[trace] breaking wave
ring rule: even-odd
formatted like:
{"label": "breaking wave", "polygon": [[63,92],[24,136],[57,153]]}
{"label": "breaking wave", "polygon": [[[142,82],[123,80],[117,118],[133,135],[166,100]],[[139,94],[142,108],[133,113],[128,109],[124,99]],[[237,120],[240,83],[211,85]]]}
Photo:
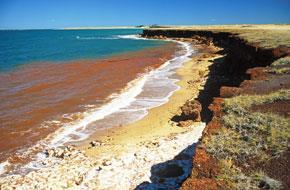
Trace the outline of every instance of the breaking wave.
{"label": "breaking wave", "polygon": [[78,40],[112,40],[123,39],[138,40],[147,40],[149,39],[141,38],[140,35],[114,35],[112,36],[107,37],[103,37],[97,36],[99,37],[93,36],[86,37],[76,36],[75,38]]}

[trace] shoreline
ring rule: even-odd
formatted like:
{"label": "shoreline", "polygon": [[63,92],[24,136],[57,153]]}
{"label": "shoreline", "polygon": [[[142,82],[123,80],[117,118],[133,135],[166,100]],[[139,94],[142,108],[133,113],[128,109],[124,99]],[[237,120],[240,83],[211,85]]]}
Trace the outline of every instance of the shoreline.
{"label": "shoreline", "polygon": [[104,26],[100,26],[98,27],[71,27],[56,29],[54,30],[97,30],[101,29],[99,30],[106,29],[143,29],[147,27],[143,27],[129,26],[106,26],[108,27]]}
{"label": "shoreline", "polygon": [[[2,124],[8,127],[2,127],[3,137],[1,141],[2,147],[1,146],[2,153],[0,159],[5,161],[7,156],[11,163],[26,162],[26,158],[30,160],[30,154],[24,157],[12,148],[18,149],[20,153],[29,148],[34,153],[35,142],[39,142],[41,145],[48,144],[50,140],[64,128],[68,129],[68,127],[80,121],[94,111],[116,98],[110,96],[113,94],[122,94],[128,83],[140,75],[139,73],[147,73],[151,69],[157,68],[167,60],[171,58],[178,48],[176,44],[172,43],[168,43],[161,46],[144,49],[132,52],[123,53],[120,55],[105,59],[69,62],[62,64],[52,64],[27,65],[27,67],[4,76],[1,75],[3,89],[8,88],[13,81],[19,82],[19,86],[24,85],[31,82],[32,85],[17,91],[15,96],[6,97],[4,91],[1,94],[3,98],[3,104],[11,99],[22,103],[19,110],[25,106],[27,101],[35,102],[41,105],[31,110],[29,123],[20,123],[18,122],[23,116],[20,111],[12,113],[6,117],[1,117]],[[39,134],[30,138],[33,134],[28,132],[19,137],[23,130],[28,128]],[[6,129],[15,127],[21,128],[10,135]],[[4,143],[18,137],[18,141],[12,145]],[[76,137],[81,138],[87,134],[79,132]],[[9,119],[13,114],[15,114],[15,120]],[[70,134],[64,134],[65,138],[68,138]],[[106,76],[100,74],[103,72],[108,73]],[[8,155],[4,151],[11,151]],[[103,83],[96,86],[95,83]],[[39,95],[42,99],[36,99]],[[67,94],[68,98],[62,95]],[[52,102],[47,106],[48,101]],[[42,122],[42,118],[47,119]],[[32,83],[33,79],[37,82]],[[126,72],[127,75],[121,74]],[[69,101],[62,101],[63,99]],[[103,112],[98,115],[104,114]]]}
{"label": "shoreline", "polygon": [[[134,183],[127,187],[131,189],[143,182],[150,180],[150,168],[159,163],[173,159],[177,155],[188,147],[195,144],[200,137],[205,123],[196,122],[192,126],[183,128],[175,125],[178,125],[170,120],[174,116],[180,114],[180,108],[187,100],[196,98],[206,79],[207,68],[212,64],[210,56],[203,57],[204,53],[198,53],[181,66],[176,72],[180,77],[180,81],[176,84],[181,87],[170,97],[168,102],[158,107],[150,109],[148,115],[144,118],[138,121],[128,125],[110,129],[104,131],[100,134],[87,139],[82,145],[76,147],[78,154],[75,158],[81,157],[81,161],[70,158],[66,159],[61,159],[57,157],[49,160],[44,160],[46,167],[42,169],[32,172],[22,177],[18,176],[13,178],[27,179],[28,176],[38,177],[43,178],[43,172],[48,173],[54,173],[58,171],[62,168],[78,167],[82,169],[81,175],[86,187],[92,186],[101,188],[102,186],[111,187],[109,184],[91,184],[90,178],[100,177],[98,181],[107,181],[97,173],[104,172],[103,177],[105,177],[107,172],[106,167],[114,166],[116,164],[126,164],[127,156],[132,154],[132,150],[136,150],[132,155],[139,155],[139,150],[143,150],[147,153],[135,160],[132,164],[145,166],[134,172],[131,177],[141,173],[145,169],[147,174],[134,179]],[[187,162],[187,167],[182,166],[184,173],[180,176],[175,176],[176,180],[172,185],[175,187],[185,179],[190,174],[188,169],[191,162],[191,157],[194,152],[194,145],[190,150],[190,155],[185,156],[186,158],[181,163]],[[63,180],[59,183],[68,184],[68,178],[79,176],[81,172],[77,172],[71,176],[63,176],[61,171],[56,177]],[[168,152],[158,145],[165,141],[165,147],[173,150]],[[90,141],[96,141],[101,143],[96,147],[92,147]],[[30,183],[46,185],[48,187],[53,183],[42,184],[42,180]],[[110,182],[118,184],[111,184],[115,187],[123,183],[116,181]],[[7,176],[7,183],[11,185],[11,176]],[[55,165],[53,159],[57,160],[58,166]],[[151,185],[162,185],[156,184],[153,179]],[[151,158],[146,158],[147,155],[152,153]],[[134,169],[134,165],[131,166],[128,171]],[[50,177],[45,177],[46,181],[50,181]],[[203,46],[198,49],[205,51]],[[103,169],[96,173],[99,167]],[[87,162],[89,166],[83,166]],[[128,181],[126,178],[120,181]],[[122,173],[122,169],[118,171]],[[121,163],[116,161],[117,160],[121,161]],[[29,183],[24,184],[29,186]],[[158,155],[160,156],[157,160]]]}
{"label": "shoreline", "polygon": [[[208,58],[202,61],[198,61],[201,55],[197,52],[192,58],[177,69],[176,73],[181,79],[176,83],[180,88],[174,92],[169,98],[168,102],[165,103],[157,107],[150,109],[145,117],[133,123],[122,126],[117,126],[110,129],[103,130],[103,131],[87,139],[79,145],[80,149],[85,151],[87,155],[93,156],[97,153],[106,152],[107,150],[110,151],[113,146],[117,144],[127,144],[131,142],[140,142],[152,139],[155,136],[164,136],[168,135],[172,133],[180,133],[185,131],[187,129],[175,125],[178,124],[171,121],[172,117],[181,113],[180,108],[187,100],[197,98],[198,93],[203,87],[203,82],[205,82],[205,77],[204,80],[198,81],[199,73],[204,73],[204,77],[207,71],[207,67],[211,65]],[[112,147],[100,147],[96,150],[97,149],[90,149],[89,143],[92,141],[98,141],[107,143],[112,144]],[[189,84],[189,81],[194,81],[194,84]],[[200,51],[201,49],[197,50]]]}

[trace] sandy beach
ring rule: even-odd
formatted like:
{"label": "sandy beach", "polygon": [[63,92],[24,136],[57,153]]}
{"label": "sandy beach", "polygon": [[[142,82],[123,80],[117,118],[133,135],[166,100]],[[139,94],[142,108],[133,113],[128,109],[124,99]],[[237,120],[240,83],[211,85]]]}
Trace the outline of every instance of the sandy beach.
{"label": "sandy beach", "polygon": [[[174,92],[167,103],[150,110],[147,116],[137,122],[124,126],[115,127],[110,129],[99,132],[80,144],[78,147],[61,147],[52,151],[48,150],[47,157],[43,159],[40,164],[41,168],[31,172],[24,176],[18,175],[8,176],[0,179],[3,190],[7,187],[20,186],[25,189],[33,188],[35,184],[40,185],[40,187],[47,188],[52,186],[58,188],[66,187],[72,189],[76,188],[119,189],[138,189],[154,187],[173,188],[177,188],[181,182],[187,178],[190,173],[192,166],[191,160],[195,150],[195,146],[202,134],[205,124],[201,122],[194,122],[188,127],[179,127],[177,122],[172,121],[173,116],[182,114],[180,108],[187,100],[195,99],[205,83],[209,67],[214,56],[211,52],[215,51],[215,47],[193,45],[195,53],[190,60],[184,63],[182,67],[178,69],[176,73],[179,77],[178,85],[180,89]],[[73,171],[71,175],[67,175],[66,171]]]}
{"label": "sandy beach", "polygon": [[[145,118],[131,124],[124,126],[115,127],[111,129],[102,131],[91,137],[79,147],[83,150],[85,150],[88,155],[95,156],[101,153],[113,152],[118,153],[120,152],[120,147],[126,149],[126,144],[137,144],[145,141],[149,141],[158,137],[167,136],[173,133],[180,133],[186,131],[187,129],[176,126],[178,124],[172,121],[171,122],[172,117],[181,113],[180,107],[189,99],[195,99],[198,95],[199,90],[201,90],[206,79],[206,75],[208,71],[208,66],[211,65],[210,58],[199,59],[204,54],[199,53],[198,46],[194,46],[197,52],[193,55],[191,60],[185,63],[182,67],[177,70],[177,75],[179,75],[181,80],[176,83],[182,88],[172,94],[168,102],[158,107],[151,109]],[[97,149],[89,149],[89,142],[94,141],[94,140],[108,143],[108,146],[102,146]],[[116,147],[118,149],[112,152]]]}

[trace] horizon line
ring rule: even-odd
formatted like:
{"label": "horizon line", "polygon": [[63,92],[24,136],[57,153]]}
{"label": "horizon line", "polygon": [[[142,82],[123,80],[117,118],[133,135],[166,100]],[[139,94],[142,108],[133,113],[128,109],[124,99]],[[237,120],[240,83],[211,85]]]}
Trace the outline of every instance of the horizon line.
{"label": "horizon line", "polygon": [[55,28],[0,28],[0,30],[43,30],[85,30],[104,29],[144,29],[149,28],[154,25],[161,27],[177,27],[175,26],[182,27],[203,26],[221,26],[223,25],[228,26],[233,25],[231,26],[246,25],[290,25],[290,23],[277,23],[251,24],[244,23],[242,24],[200,24],[182,25],[184,24],[177,25],[179,24],[172,25],[154,24],[149,25],[145,25],[139,24],[141,25],[127,26],[87,26],[73,27]]}

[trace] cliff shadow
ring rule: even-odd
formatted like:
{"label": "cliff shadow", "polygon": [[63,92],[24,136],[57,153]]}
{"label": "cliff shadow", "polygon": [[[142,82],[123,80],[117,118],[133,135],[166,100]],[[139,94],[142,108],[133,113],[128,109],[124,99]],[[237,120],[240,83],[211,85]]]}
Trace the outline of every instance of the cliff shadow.
{"label": "cliff shadow", "polygon": [[148,181],[143,182],[136,187],[135,190],[153,190],[158,189],[162,190],[173,189],[179,189],[179,188],[184,180],[191,174],[192,167],[192,157],[194,156],[196,144],[195,142],[194,144],[190,145],[182,151],[172,159],[165,162],[159,163],[152,166],[150,171],[151,173],[150,182]]}
{"label": "cliff shadow", "polygon": [[[214,97],[220,97],[220,90],[222,86],[229,86],[236,87],[240,85],[242,81],[249,77],[247,76],[244,70],[232,71],[232,70],[230,66],[231,62],[229,58],[230,55],[223,55],[223,57],[217,58],[211,61],[214,63],[209,67],[209,71],[203,90],[200,91],[196,100],[197,100],[202,104],[201,118],[203,122],[207,123],[212,120],[213,115],[212,111],[208,108],[209,106],[213,101]],[[219,54],[224,54],[225,52],[220,50]]]}
{"label": "cliff shadow", "polygon": [[[215,97],[219,97],[220,95],[220,90],[222,86],[239,86],[240,83],[245,79],[246,75],[241,74],[229,73],[228,69],[227,64],[229,64],[227,55],[222,56],[224,57],[217,58],[212,60],[212,64],[209,68],[209,72],[206,77],[207,77],[207,79],[202,90],[199,91],[198,96],[195,100],[199,101],[202,106],[202,109],[200,113],[201,118],[202,122],[208,123],[212,119],[213,115],[211,110],[207,107],[213,102],[213,98]],[[176,115],[171,118],[171,120],[178,123],[181,121],[185,121],[189,119],[181,115]],[[225,51],[221,51],[216,54],[223,54],[224,52]]]}

